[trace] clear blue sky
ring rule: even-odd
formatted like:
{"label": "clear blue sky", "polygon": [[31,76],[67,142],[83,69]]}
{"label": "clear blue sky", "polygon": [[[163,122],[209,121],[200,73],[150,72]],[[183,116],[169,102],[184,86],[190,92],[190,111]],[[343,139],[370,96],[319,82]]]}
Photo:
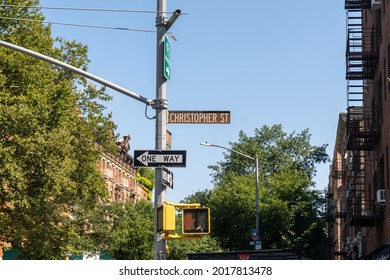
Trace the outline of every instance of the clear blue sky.
{"label": "clear blue sky", "polygon": [[[178,41],[171,40],[171,79],[167,87],[168,110],[231,110],[231,125],[196,125],[172,124],[167,126],[173,135],[173,150],[187,150],[187,168],[169,168],[174,174],[174,190],[168,189],[167,197],[170,202],[177,202],[196,191],[212,187],[209,166],[223,159],[223,149],[202,147],[198,144],[203,141],[229,147],[229,142],[237,141],[240,129],[252,136],[255,129],[265,125],[282,124],[286,132],[299,132],[308,127],[312,135],[312,145],[329,144],[328,154],[332,156],[339,113],[346,109],[345,52],[345,13],[343,1],[335,0],[264,1],[257,0],[224,1],[220,0],[167,0],[167,10],[172,11],[178,8],[189,15],[181,16],[171,29]],[[155,99],[155,71],[156,37],[154,33],[123,31],[52,25],[53,35],[81,42],[89,46],[90,72],[149,98]],[[118,126],[117,133],[131,135],[131,154],[135,150],[153,150],[155,146],[155,122],[144,117],[144,104],[108,89],[114,100],[107,104],[108,110],[113,112],[113,120]],[[51,10],[43,9],[47,21],[155,30],[155,14]],[[44,6],[118,9],[135,10],[156,10],[157,0],[47,0],[40,3]],[[329,164],[318,165],[317,187],[324,190],[328,181]],[[149,108],[148,115],[153,117],[154,111]]]}

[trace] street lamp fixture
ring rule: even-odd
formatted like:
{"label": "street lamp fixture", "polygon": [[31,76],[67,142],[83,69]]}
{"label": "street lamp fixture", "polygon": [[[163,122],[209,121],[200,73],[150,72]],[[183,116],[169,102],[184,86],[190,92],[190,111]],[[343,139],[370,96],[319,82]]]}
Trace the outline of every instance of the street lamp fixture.
{"label": "street lamp fixture", "polygon": [[[229,148],[222,146],[205,142],[201,142],[200,145],[208,147],[214,147],[224,149],[236,154],[237,154],[251,160],[255,161],[256,177],[256,220],[255,229],[252,233],[252,238],[254,239],[255,243],[256,244],[256,241],[259,235],[259,171],[258,160],[258,156],[253,157]],[[256,246],[255,244],[255,248],[257,247]]]}

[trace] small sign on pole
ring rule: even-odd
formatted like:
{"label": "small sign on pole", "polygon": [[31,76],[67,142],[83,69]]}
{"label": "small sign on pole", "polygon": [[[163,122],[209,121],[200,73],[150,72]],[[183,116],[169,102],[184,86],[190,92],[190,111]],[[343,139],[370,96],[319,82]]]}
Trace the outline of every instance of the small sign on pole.
{"label": "small sign on pole", "polygon": [[253,229],[255,230],[252,230],[251,235],[251,239],[254,241],[250,242],[250,245],[254,245],[254,249],[257,250],[261,250],[262,248],[262,241],[258,240],[259,238],[259,231],[257,229]]}
{"label": "small sign on pole", "polygon": [[173,189],[173,173],[166,168],[163,167],[163,173],[162,183],[165,187],[169,187]]}
{"label": "small sign on pole", "polygon": [[258,230],[254,229],[253,231],[252,229],[251,236],[251,237],[253,241],[257,241],[259,237],[259,233]]}
{"label": "small sign on pole", "polygon": [[165,77],[169,82],[170,80],[170,42],[167,36],[165,36],[164,39],[164,70],[163,72]]}

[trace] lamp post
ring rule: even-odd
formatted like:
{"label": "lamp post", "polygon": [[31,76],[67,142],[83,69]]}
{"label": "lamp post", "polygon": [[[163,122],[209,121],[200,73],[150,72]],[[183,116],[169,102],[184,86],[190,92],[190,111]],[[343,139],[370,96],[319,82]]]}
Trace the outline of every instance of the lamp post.
{"label": "lamp post", "polygon": [[[199,144],[207,147],[215,147],[227,150],[231,152],[239,155],[248,159],[255,161],[256,179],[256,199],[255,197],[256,203],[256,213],[255,211],[256,219],[255,229],[256,230],[252,231],[252,238],[253,238],[255,242],[254,244],[256,244],[256,241],[259,235],[259,173],[258,160],[258,156],[252,157],[250,156],[223,146],[207,143],[209,142],[203,142]],[[256,237],[253,236],[255,235]],[[256,249],[256,245],[255,246]]]}

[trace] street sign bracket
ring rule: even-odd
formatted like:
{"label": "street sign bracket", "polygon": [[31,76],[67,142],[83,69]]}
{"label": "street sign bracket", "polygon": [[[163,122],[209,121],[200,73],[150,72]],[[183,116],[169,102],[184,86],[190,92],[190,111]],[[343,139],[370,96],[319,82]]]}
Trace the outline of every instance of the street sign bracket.
{"label": "street sign bracket", "polygon": [[168,107],[168,100],[166,99],[155,99],[154,101],[153,99],[152,108],[155,109],[167,109]]}

